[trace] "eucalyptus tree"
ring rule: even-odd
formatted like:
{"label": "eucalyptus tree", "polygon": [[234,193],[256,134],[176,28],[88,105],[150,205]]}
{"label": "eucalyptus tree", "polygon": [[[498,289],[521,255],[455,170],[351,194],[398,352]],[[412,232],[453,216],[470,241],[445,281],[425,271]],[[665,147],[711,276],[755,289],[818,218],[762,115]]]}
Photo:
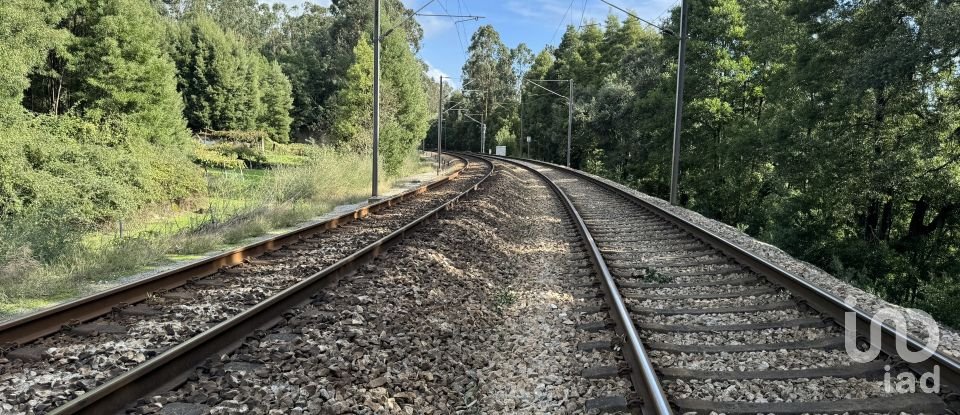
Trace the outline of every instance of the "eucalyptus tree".
{"label": "eucalyptus tree", "polygon": [[[482,115],[487,126],[488,142],[492,142],[497,133],[502,129],[515,130],[513,120],[518,108],[518,100],[517,91],[518,75],[513,68],[522,66],[522,62],[514,60],[514,51],[504,44],[498,32],[490,25],[481,26],[472,36],[468,52],[468,58],[463,67],[463,83],[468,90],[475,91],[467,95],[467,112]],[[471,137],[465,148],[480,150],[480,126],[467,124],[466,130],[471,132],[462,138]],[[522,59],[528,59],[523,47],[518,49],[518,54],[522,54]]]}

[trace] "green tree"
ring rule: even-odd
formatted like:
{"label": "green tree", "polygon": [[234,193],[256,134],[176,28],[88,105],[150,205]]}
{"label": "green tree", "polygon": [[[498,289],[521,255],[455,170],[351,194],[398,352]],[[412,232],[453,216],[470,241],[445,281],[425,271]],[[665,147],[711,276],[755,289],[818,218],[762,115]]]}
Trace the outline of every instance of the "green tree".
{"label": "green tree", "polygon": [[373,48],[365,38],[361,38],[354,49],[356,58],[355,64],[346,73],[347,87],[340,90],[334,98],[332,114],[337,121],[332,127],[330,133],[334,141],[339,148],[358,153],[368,153],[372,151],[372,115],[371,106],[373,102]]}
{"label": "green tree", "polygon": [[239,36],[222,28],[213,20],[202,14],[190,14],[182,25],[177,41],[176,54],[179,71],[179,86],[185,100],[188,123],[193,130],[244,131],[260,130],[268,133],[272,139],[282,142],[288,141],[291,122],[290,115],[292,96],[292,87],[279,65],[269,62],[257,50],[250,50]]}
{"label": "green tree", "polygon": [[[432,112],[427,106],[427,95],[422,84],[423,64],[415,55],[405,28],[401,27],[397,32],[384,40],[382,54],[383,63],[388,70],[383,72],[382,103],[387,115],[382,133],[383,137],[381,150],[384,166],[388,173],[396,173],[403,162],[417,146],[427,132]],[[394,14],[387,19],[387,25],[391,25]]]}
{"label": "green tree", "polygon": [[[954,2],[865,2],[694,0],[691,6],[681,170],[681,202],[689,208],[743,229],[903,305],[921,306],[953,324],[960,324],[954,297],[960,293],[960,262],[953,253],[960,245],[960,234],[954,231],[960,220],[960,103],[958,97],[960,9]],[[568,29],[551,62],[542,53],[525,77],[575,78],[577,106],[574,164],[662,197],[668,193],[677,39],[640,28],[637,21],[608,18],[607,28],[598,47],[594,28]],[[554,97],[537,96],[535,88],[524,84],[525,129],[534,133],[535,154],[552,161],[563,160],[561,137],[566,115]],[[665,26],[677,33],[679,12],[675,9]]]}
{"label": "green tree", "polygon": [[63,0],[54,2],[56,8],[63,11],[63,17],[57,24],[73,35],[61,46],[55,47],[48,55],[46,65],[32,76],[31,84],[24,101],[29,109],[40,112],[64,113],[70,111],[98,120],[119,118],[133,124],[130,133],[157,144],[180,143],[187,138],[184,120],[182,99],[176,88],[175,67],[165,48],[165,28],[157,11],[144,0],[105,0],[101,2],[76,2]]}
{"label": "green tree", "polygon": [[[515,60],[514,51],[503,43],[499,34],[492,26],[487,25],[479,28],[472,36],[468,50],[469,56],[463,68],[463,83],[469,85],[469,89],[476,91],[467,95],[465,108],[472,114],[480,114],[487,126],[488,132],[498,131],[505,127],[515,131],[519,129],[513,123],[518,109],[517,88],[519,74],[514,71],[515,67],[522,66],[528,57],[526,45],[517,48],[517,52],[523,55]],[[459,130],[463,132],[457,136],[461,141],[452,141],[451,146],[480,151],[480,125],[463,119],[464,123],[459,125]]]}
{"label": "green tree", "polygon": [[[294,102],[291,114],[293,118],[292,128],[303,135],[318,135],[328,125],[326,121],[329,114],[329,101],[338,90],[339,85],[350,85],[342,80],[348,71],[337,73],[338,68],[333,65],[340,60],[334,53],[334,40],[331,29],[333,18],[326,8],[308,4],[301,14],[287,17],[280,28],[281,35],[267,46],[269,50],[268,56],[278,61],[291,83]],[[352,63],[353,50],[350,53]]]}
{"label": "green tree", "polygon": [[55,29],[52,24],[59,19],[59,10],[51,8],[47,3],[30,0],[11,0],[0,3],[0,44],[5,45],[0,51],[0,112],[14,111],[20,107],[25,91],[30,85],[29,76],[34,73],[44,61],[49,50],[65,42],[67,38],[65,31]]}
{"label": "green tree", "polygon": [[286,77],[278,63],[274,62],[269,63],[261,59],[260,91],[262,91],[261,102],[261,111],[258,121],[258,129],[268,132],[273,140],[283,143],[288,142],[292,121],[290,112],[293,107],[292,87],[290,82]]}
{"label": "green tree", "polygon": [[[380,153],[385,171],[394,174],[427,133],[430,114],[423,82],[423,66],[413,53],[404,28],[400,27],[394,34],[385,38],[382,44],[382,64],[392,70],[383,72],[381,82],[381,130]],[[365,38],[361,38],[355,48],[355,64],[347,71],[347,86],[339,91],[334,100],[333,119],[337,120],[332,127],[331,134],[339,146],[358,152],[370,152],[372,147],[373,57],[373,48]],[[385,19],[387,27],[392,19],[388,14]]]}

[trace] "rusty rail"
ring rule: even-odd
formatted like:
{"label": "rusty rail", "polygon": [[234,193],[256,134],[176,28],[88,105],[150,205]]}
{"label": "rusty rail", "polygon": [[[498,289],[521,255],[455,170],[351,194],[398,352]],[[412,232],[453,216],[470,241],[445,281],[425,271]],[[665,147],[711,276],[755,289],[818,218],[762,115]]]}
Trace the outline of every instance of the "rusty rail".
{"label": "rusty rail", "polygon": [[371,261],[390,246],[399,242],[416,227],[451,207],[470,192],[475,190],[493,174],[493,164],[486,160],[490,170],[473,186],[412,222],[289,288],[173,348],[54,410],[51,414],[57,415],[74,414],[88,414],[92,415],[116,413],[143,396],[158,390],[168,389],[181,382],[191,370],[210,356],[230,350],[238,346],[246,336],[260,329],[268,328],[280,321],[284,312],[309,301],[318,290],[354,272],[363,265]]}

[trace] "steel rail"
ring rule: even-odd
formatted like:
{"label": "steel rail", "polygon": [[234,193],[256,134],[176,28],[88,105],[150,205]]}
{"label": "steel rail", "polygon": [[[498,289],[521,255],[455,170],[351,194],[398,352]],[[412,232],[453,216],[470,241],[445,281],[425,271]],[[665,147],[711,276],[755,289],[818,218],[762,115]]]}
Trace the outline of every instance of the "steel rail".
{"label": "steel rail", "polygon": [[450,208],[463,197],[475,190],[493,174],[494,166],[489,160],[483,160],[489,167],[487,174],[469,188],[412,222],[317,273],[204,332],[84,394],[52,411],[52,415],[80,414],[99,415],[119,412],[142,397],[159,390],[172,388],[188,377],[190,371],[212,355],[220,354],[238,347],[249,333],[276,325],[287,311],[307,302],[321,289],[352,273],[381,254],[389,247],[399,242],[415,228]]}
{"label": "steel rail", "polygon": [[643,415],[669,415],[673,413],[654,366],[648,355],[620,292],[596,242],[579,212],[564,191],[554,182],[541,172],[527,164],[506,158],[492,157],[519,166],[532,172],[544,181],[560,199],[565,209],[576,224],[578,232],[588,247],[591,261],[601,276],[601,287],[605,293],[605,298],[618,331],[624,336],[624,356],[631,368],[631,379],[642,400]]}
{"label": "steel rail", "polygon": [[284,247],[316,234],[339,227],[434,189],[456,178],[469,163],[465,158],[457,156],[464,165],[445,177],[375,203],[361,207],[328,220],[298,228],[291,231],[195,262],[190,263],[138,281],[22,316],[15,319],[0,323],[0,345],[9,348],[23,345],[37,339],[57,332],[66,326],[72,326],[111,313],[116,307],[144,301],[151,293],[161,292],[182,286],[192,280],[214,274],[222,268],[240,264],[246,260]]}
{"label": "steel rail", "polygon": [[820,288],[787,270],[742,248],[718,235],[671,212],[622,189],[575,169],[550,163],[524,159],[526,162],[570,173],[619,195],[654,214],[690,233],[696,238],[718,250],[765,278],[773,284],[781,287],[797,296],[811,308],[823,314],[848,330],[845,321],[847,316],[854,316],[857,340],[870,344],[872,324],[880,328],[880,348],[887,356],[900,356],[896,344],[902,341],[913,353],[924,349],[931,357],[919,363],[909,363],[911,367],[919,372],[933,373],[937,368],[941,369],[942,383],[950,387],[949,392],[954,393],[960,392],[960,360],[930,348],[911,334],[902,332],[881,321],[874,319],[872,315],[859,307],[851,306],[837,296]]}

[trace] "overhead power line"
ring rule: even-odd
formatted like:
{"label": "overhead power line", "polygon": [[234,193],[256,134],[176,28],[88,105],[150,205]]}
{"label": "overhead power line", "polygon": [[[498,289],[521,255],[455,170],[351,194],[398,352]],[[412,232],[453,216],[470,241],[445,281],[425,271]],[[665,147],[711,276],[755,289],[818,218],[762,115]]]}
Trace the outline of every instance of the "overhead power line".
{"label": "overhead power line", "polygon": [[604,3],[632,17],[637,19],[642,22],[650,26],[654,27],[658,29],[663,33],[673,36],[677,35],[671,30],[662,26],[649,21],[629,11],[606,0],[600,0]]}
{"label": "overhead power line", "polygon": [[572,8],[573,5],[576,0],[571,0],[570,4],[569,4],[568,8],[560,20],[560,21],[551,39],[551,44],[554,42],[558,33],[560,28],[563,24],[566,19],[568,14],[571,12]]}
{"label": "overhead power line", "polygon": [[[379,152],[380,130],[380,87],[381,65],[381,43],[398,28],[406,24],[421,12],[437,0],[430,0],[412,13],[405,13],[406,17],[394,26],[385,32],[381,31],[381,0],[375,0],[374,4],[373,49],[374,58],[373,103],[373,113],[372,140],[373,144],[372,159],[372,198],[379,198]],[[441,159],[441,150],[438,138],[438,164]],[[440,96],[444,95],[442,88],[443,83],[441,75],[440,80]]]}
{"label": "overhead power line", "polygon": [[[412,13],[408,14],[405,19],[404,19],[393,27],[385,32],[381,35],[379,35],[381,39],[385,38],[391,34],[395,30],[399,27],[405,24],[424,9],[437,0],[429,0],[427,3]],[[379,2],[377,6],[379,9]]]}
{"label": "overhead power line", "polygon": [[[467,58],[468,54],[461,35],[459,22],[460,23],[462,22],[466,20],[459,20],[461,21],[455,21],[454,24],[461,50],[463,51],[465,61]],[[443,1],[438,3],[445,13],[451,14],[445,5]],[[462,13],[462,9],[458,0],[458,12]],[[471,19],[467,19],[468,22]]]}
{"label": "overhead power line", "polygon": [[584,22],[587,5],[588,0],[584,0],[583,2],[583,6],[581,14],[580,25],[582,28]]}
{"label": "overhead power line", "polygon": [[426,17],[440,17],[463,18],[470,18],[471,20],[479,18],[486,18],[483,16],[457,15],[445,14],[432,14],[418,13],[417,16]]}

